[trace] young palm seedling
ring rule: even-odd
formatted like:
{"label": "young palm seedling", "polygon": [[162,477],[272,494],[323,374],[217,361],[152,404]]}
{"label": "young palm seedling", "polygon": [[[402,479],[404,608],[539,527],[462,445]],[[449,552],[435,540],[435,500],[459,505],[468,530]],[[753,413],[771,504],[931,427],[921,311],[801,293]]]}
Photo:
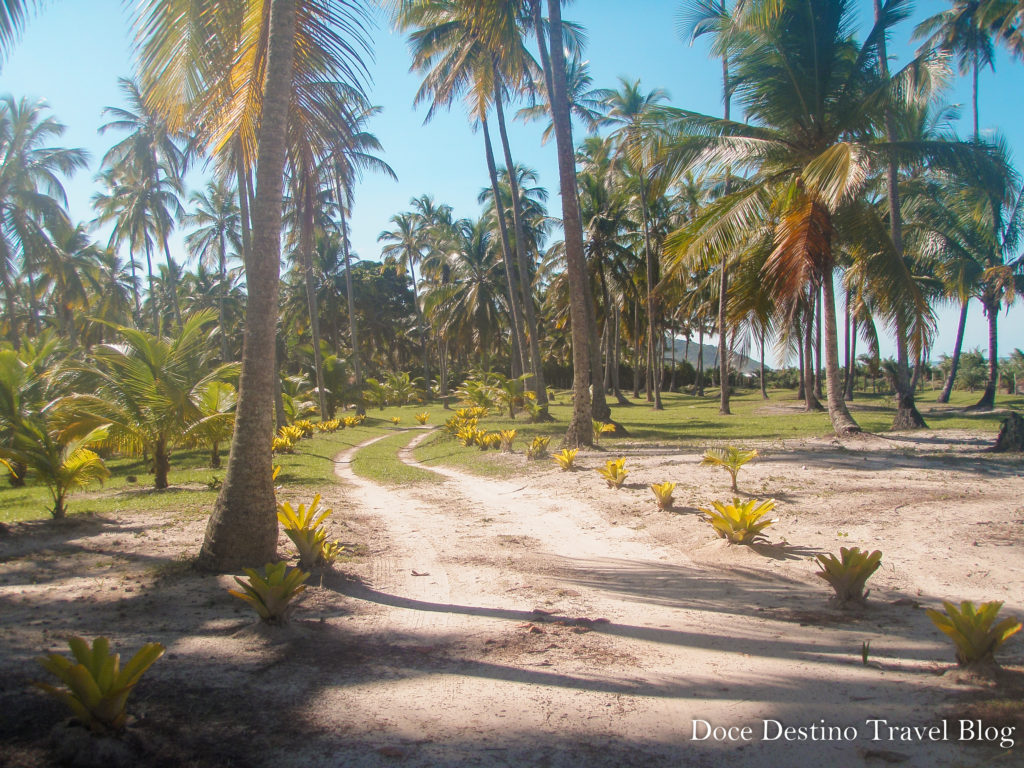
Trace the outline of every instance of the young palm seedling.
{"label": "young palm seedling", "polygon": [[853,603],[863,604],[871,590],[865,591],[866,580],[879,568],[882,555],[880,551],[869,552],[854,548],[840,547],[840,558],[832,554],[818,554],[816,559],[821,569],[816,575],[826,581],[834,588],[836,602],[841,606]]}
{"label": "young palm seedling", "polygon": [[54,653],[37,659],[39,664],[59,678],[65,687],[56,687],[39,681],[34,684],[67,705],[78,720],[96,734],[121,731],[126,723],[126,704],[128,696],[145,671],[164,653],[164,646],[158,643],[146,643],[121,669],[119,654],[110,652],[109,640],[105,637],[97,637],[91,646],[81,637],[70,637],[68,643],[75,661]]}
{"label": "young palm seedling", "polygon": [[553,459],[563,471],[570,471],[574,469],[574,462],[578,453],[578,449],[570,449],[566,448],[559,453],[554,455]]}
{"label": "young palm seedling", "polygon": [[605,466],[596,470],[605,480],[610,488],[620,489],[629,473],[629,470],[624,469],[625,457],[613,460],[608,460]]}
{"label": "young palm seedling", "polygon": [[605,423],[595,420],[592,421],[593,437],[593,444],[596,446],[600,444],[600,441],[603,435],[613,433],[616,431],[616,425],[609,423]]}
{"label": "young palm seedling", "polygon": [[737,478],[740,468],[758,455],[757,450],[746,450],[738,449],[732,446],[724,448],[710,448],[705,451],[700,466],[717,466],[726,469],[730,474],[732,481],[731,490],[738,493]]}
{"label": "young palm seedling", "polygon": [[656,498],[659,509],[667,511],[671,510],[674,502],[673,493],[677,483],[665,482],[652,484],[650,487]]}
{"label": "young palm seedling", "polygon": [[333,513],[332,509],[320,509],[320,495],[316,494],[308,508],[301,503],[296,511],[288,502],[278,503],[278,518],[284,528],[285,532],[298,549],[300,568],[313,568],[323,562],[323,548],[327,535],[322,526],[323,521]]}
{"label": "young palm seedling", "polygon": [[976,608],[971,601],[963,601],[958,609],[953,603],[943,601],[944,613],[929,608],[926,612],[936,626],[953,640],[956,647],[956,660],[961,667],[983,666],[993,664],[995,651],[1008,639],[1022,629],[1022,624],[1012,617],[1008,617],[996,623],[996,619],[1003,604],[999,601],[986,602]]}
{"label": "young palm seedling", "polygon": [[306,589],[304,582],[308,579],[310,574],[298,568],[289,569],[284,561],[266,564],[263,574],[251,569],[243,569],[247,576],[246,581],[239,577],[235,577],[236,582],[241,586],[243,591],[228,589],[229,593],[249,603],[257,612],[263,622],[275,625],[286,624],[295,606],[290,601]]}
{"label": "young palm seedling", "polygon": [[701,508],[711,519],[711,523],[720,537],[736,544],[751,544],[761,538],[766,538],[761,531],[776,521],[764,517],[774,508],[775,500],[760,501],[754,498],[740,504],[739,499],[733,499],[732,503],[724,504],[717,501],[712,502],[713,510]]}

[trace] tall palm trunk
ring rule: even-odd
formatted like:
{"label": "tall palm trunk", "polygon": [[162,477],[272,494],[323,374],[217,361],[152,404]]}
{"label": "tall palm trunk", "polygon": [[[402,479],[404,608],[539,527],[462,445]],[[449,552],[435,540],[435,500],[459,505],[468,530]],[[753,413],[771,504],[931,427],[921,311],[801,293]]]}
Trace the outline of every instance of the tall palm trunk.
{"label": "tall palm trunk", "polygon": [[329,419],[324,379],[318,304],[315,287],[315,278],[312,261],[314,222],[314,204],[311,180],[308,175],[301,185],[303,185],[299,194],[301,207],[300,218],[299,249],[303,272],[313,351],[314,373],[317,389],[317,399],[321,420]]}
{"label": "tall palm trunk", "polygon": [[[730,395],[729,378],[729,357],[726,353],[725,338],[725,330],[727,323],[728,277],[728,264],[727,255],[723,254],[720,266],[719,304],[718,311],[719,337],[719,374],[721,382],[720,395],[720,415],[731,415],[729,400]],[[728,65],[728,56],[722,56],[724,116],[725,121],[730,121],[730,83]],[[727,196],[730,191],[730,178],[727,170],[724,192]]]}
{"label": "tall palm trunk", "polygon": [[999,373],[998,368],[998,352],[997,348],[998,334],[998,318],[999,302],[989,299],[983,301],[988,323],[988,377],[984,391],[980,400],[971,409],[986,410],[994,408]]}
{"label": "tall palm trunk", "polygon": [[275,561],[278,531],[272,468],[271,441],[273,434],[275,367],[266,363],[275,359],[283,177],[295,34],[296,0],[271,0],[268,49],[257,163],[257,189],[253,219],[253,255],[247,270],[248,301],[239,394],[236,412],[236,424],[225,478],[209,522],[198,563],[208,569],[223,571]]}
{"label": "tall palm trunk", "polygon": [[814,373],[815,396],[820,400],[823,399],[822,376],[822,322],[821,289],[816,291],[815,300],[816,305],[815,312],[814,358],[815,362]]}
{"label": "tall palm trunk", "polygon": [[[345,269],[346,292],[349,321],[349,330],[352,349],[352,358],[354,385],[357,393],[361,392],[362,380],[358,335],[358,324],[356,318],[351,275],[351,268],[350,247],[347,230],[347,220],[344,201],[340,180],[336,176],[335,187],[338,203],[339,220]],[[358,411],[363,412],[361,396],[356,396],[359,402]]]}
{"label": "tall palm trunk", "polygon": [[856,381],[856,355],[857,333],[857,320],[856,315],[852,315],[850,322],[850,343],[849,356],[850,360],[847,378],[845,386],[844,399],[851,402],[854,398],[854,392]]}
{"label": "tall palm trunk", "polygon": [[766,384],[765,353],[765,339],[766,333],[763,327],[760,334],[760,386],[761,394],[763,399],[769,399],[768,397]]}
{"label": "tall palm trunk", "polygon": [[[892,429],[908,429],[923,428],[927,426],[916,406],[914,389],[911,383],[908,358],[907,329],[899,314],[896,321],[896,338],[897,354],[895,384],[897,403]],[[887,164],[887,191],[890,219],[890,237],[898,258],[903,259],[904,253],[902,234],[902,214],[898,186],[898,170],[895,160],[890,159]],[[879,39],[879,70],[884,81],[889,79],[885,33]],[[895,144],[897,137],[892,112],[887,109],[885,113],[885,128],[887,141]],[[875,21],[880,21],[882,14],[882,0],[874,0]]]}
{"label": "tall palm trunk", "polygon": [[825,410],[816,395],[814,385],[814,365],[813,344],[814,314],[814,300],[809,298],[805,315],[805,322],[803,330],[803,389],[805,404],[805,411],[812,412]]}
{"label": "tall palm trunk", "polygon": [[828,268],[822,276],[822,284],[824,291],[823,301],[825,362],[829,413],[836,434],[841,437],[862,432],[861,428],[852,417],[844,402],[840,378],[837,322],[832,270]]}
{"label": "tall palm trunk", "polygon": [[609,422],[611,418],[611,412],[606,400],[606,392],[604,384],[604,370],[601,357],[601,347],[596,318],[596,308],[592,300],[588,304],[588,345],[590,357],[591,383],[591,414],[593,419],[602,422]]}
{"label": "tall palm trunk", "polygon": [[165,258],[167,266],[168,278],[168,290],[170,294],[172,313],[176,328],[180,329],[182,325],[182,321],[180,303],[178,295],[177,264],[173,259],[170,252],[167,235],[162,235]]}
{"label": "tall palm trunk", "polygon": [[152,265],[151,244],[147,241],[145,245],[145,250],[147,266],[149,291],[149,298],[151,305],[151,310],[154,334],[160,335],[160,321],[155,288],[155,280]]}
{"label": "tall palm trunk", "polygon": [[485,142],[485,151],[488,170],[498,223],[503,262],[505,269],[510,311],[513,328],[513,356],[518,357],[520,369],[525,371],[528,365],[527,346],[520,303],[517,299],[516,278],[516,271],[512,261],[511,248],[504,208],[502,204],[492,146],[486,116],[482,116],[480,121]]}
{"label": "tall palm trunk", "polygon": [[696,376],[696,387],[695,391],[697,396],[704,397],[704,347],[703,343],[704,337],[704,327],[703,322],[699,325],[698,340],[698,358]]}
{"label": "tall palm trunk", "polygon": [[[508,176],[512,200],[513,222],[515,238],[515,249],[522,303],[528,333],[529,367],[532,376],[531,385],[536,397],[536,402],[541,408],[542,417],[547,415],[547,407],[548,403],[540,353],[538,327],[533,298],[532,283],[528,262],[528,251],[525,230],[523,226],[518,181],[512,159],[504,116],[501,78],[496,64],[492,62],[495,79],[495,105],[500,137]],[[575,197],[575,175],[572,182]],[[528,367],[524,358],[524,370]]]}
{"label": "tall palm trunk", "polygon": [[945,404],[949,402],[951,392],[955,382],[956,375],[958,370],[968,311],[969,297],[962,302],[955,343],[949,375],[939,396],[937,402]]}
{"label": "tall palm trunk", "polygon": [[[226,260],[226,244],[225,235],[222,230],[219,234],[219,262],[218,266],[220,283],[219,314],[219,328],[221,355],[221,362],[227,362],[229,357],[227,331],[227,302],[228,294]],[[219,467],[219,458],[217,466]]]}
{"label": "tall palm trunk", "polygon": [[648,369],[647,400],[652,403],[655,410],[663,410],[660,394],[662,362],[655,359],[656,351],[655,336],[658,326],[655,309],[654,289],[658,279],[658,266],[651,246],[649,226],[649,211],[646,198],[647,192],[643,177],[644,171],[641,167],[641,180],[640,191],[643,225],[647,284],[646,289],[646,301],[648,317],[647,351]]}
{"label": "tall palm trunk", "polygon": [[592,301],[587,277],[583,243],[581,218],[576,194],[574,149],[568,99],[564,50],[562,44],[561,0],[547,0],[552,43],[550,52],[552,90],[550,96],[556,138],[567,268],[570,291],[570,308],[573,362],[573,411],[564,442],[570,447],[592,444],[593,438],[589,398],[589,386],[591,381],[587,334],[587,302]]}

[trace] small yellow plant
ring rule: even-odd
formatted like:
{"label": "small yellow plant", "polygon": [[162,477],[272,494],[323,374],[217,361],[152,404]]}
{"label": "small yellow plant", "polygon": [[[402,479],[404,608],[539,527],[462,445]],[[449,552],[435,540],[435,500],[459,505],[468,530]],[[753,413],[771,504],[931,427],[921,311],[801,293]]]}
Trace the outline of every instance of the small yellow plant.
{"label": "small yellow plant", "polygon": [[569,471],[574,469],[574,462],[578,453],[578,449],[570,449],[566,448],[559,453],[554,455],[553,459],[560,467],[564,471]]}
{"label": "small yellow plant", "polygon": [[283,437],[274,437],[272,441],[272,453],[285,453],[290,454],[294,452],[294,443],[291,439]]}
{"label": "small yellow plant", "polygon": [[600,441],[603,435],[613,433],[616,431],[616,425],[609,423],[605,423],[595,420],[592,421],[593,437],[593,442],[595,446],[600,444]]}
{"label": "small yellow plant", "polygon": [[394,416],[390,418],[390,420],[393,425],[397,426],[401,423],[401,418],[397,416]]}
{"label": "small yellow plant", "polygon": [[290,440],[293,444],[299,442],[304,437],[304,433],[302,429],[294,425],[289,425],[282,427],[279,431],[279,436]]}
{"label": "small yellow plant", "polygon": [[335,418],[330,420],[320,422],[316,425],[317,429],[323,432],[332,433],[338,430],[341,425],[340,419]]}
{"label": "small yellow plant", "polygon": [[482,434],[478,440],[481,450],[496,449],[501,445],[501,436],[499,432],[488,432]]}
{"label": "small yellow plant", "polygon": [[469,447],[479,444],[484,434],[483,430],[478,429],[474,426],[464,426],[457,432],[456,437],[464,446]]}
{"label": "small yellow plant", "polygon": [[315,429],[314,424],[308,420],[297,420],[291,425],[295,428],[301,430],[302,437],[311,437]]}
{"label": "small yellow plant", "polygon": [[252,569],[243,569],[248,578],[235,577],[236,582],[241,586],[243,591],[228,589],[230,594],[249,603],[257,612],[264,623],[280,625],[286,623],[295,608],[291,601],[305,590],[304,582],[308,579],[310,574],[298,568],[289,569],[284,561],[266,564],[262,574]]}
{"label": "small yellow plant", "polygon": [[338,541],[330,542],[324,541],[321,548],[321,560],[323,564],[330,565],[334,563],[340,554],[346,548]]}
{"label": "small yellow plant", "polygon": [[67,642],[74,657],[74,662],[59,654],[53,653],[37,659],[39,664],[58,678],[66,687],[56,687],[39,681],[33,684],[69,707],[76,718],[93,732],[100,734],[121,731],[126,723],[126,702],[131,691],[148,668],[165,653],[164,646],[158,643],[147,643],[120,669],[120,654],[110,652],[109,640],[105,637],[96,637],[91,647],[82,637],[70,637]]}
{"label": "small yellow plant", "polygon": [[994,663],[994,652],[1013,635],[1021,631],[1022,624],[1010,616],[997,623],[995,621],[1003,605],[1001,601],[986,602],[976,608],[971,601],[963,601],[959,608],[951,602],[943,601],[944,613],[929,608],[926,612],[936,627],[952,639],[956,647],[956,658],[959,665],[967,667]]}
{"label": "small yellow plant", "polygon": [[429,412],[424,411],[420,413],[415,414],[414,417],[419,425],[425,425],[428,423],[430,416]]}
{"label": "small yellow plant", "polygon": [[757,450],[746,450],[738,449],[732,446],[724,448],[710,448],[706,450],[700,466],[718,466],[727,470],[730,474],[732,481],[731,490],[738,493],[737,482],[737,476],[741,467],[753,459],[758,455]]}
{"label": "small yellow plant", "polygon": [[354,428],[359,426],[363,422],[364,417],[356,415],[345,417],[343,420],[344,425],[349,428]]}
{"label": "small yellow plant", "polygon": [[323,563],[323,549],[326,539],[326,532],[322,527],[323,521],[333,513],[332,509],[320,509],[320,495],[316,494],[308,507],[300,504],[296,511],[288,502],[278,503],[278,518],[286,533],[298,550],[300,567],[309,569]]}
{"label": "small yellow plant", "polygon": [[882,554],[879,550],[872,552],[863,551],[856,547],[852,548],[840,547],[840,558],[832,554],[820,554],[815,557],[821,570],[815,574],[829,583],[834,589],[837,602],[841,605],[852,603],[863,603],[871,590],[865,591],[866,580],[880,567]]}
{"label": "small yellow plant", "polygon": [[501,448],[502,452],[509,453],[513,451],[513,443],[518,431],[514,429],[509,430],[503,430],[499,432]]}
{"label": "small yellow plant", "polygon": [[532,441],[528,447],[526,453],[527,459],[535,460],[547,455],[548,447],[551,438],[548,436],[536,436]]}
{"label": "small yellow plant", "polygon": [[652,484],[650,487],[656,498],[657,502],[659,508],[666,511],[671,510],[674,502],[673,493],[677,483],[665,482]]}
{"label": "small yellow plant", "polygon": [[776,502],[772,499],[764,501],[753,499],[741,503],[737,498],[730,504],[712,501],[713,510],[701,508],[711,519],[711,523],[720,537],[725,538],[731,543],[750,544],[761,538],[766,538],[761,531],[776,521],[763,517],[774,508]]}
{"label": "small yellow plant", "polygon": [[604,467],[595,469],[605,480],[610,488],[620,489],[629,473],[624,467],[626,459],[622,457],[618,459],[609,459]]}

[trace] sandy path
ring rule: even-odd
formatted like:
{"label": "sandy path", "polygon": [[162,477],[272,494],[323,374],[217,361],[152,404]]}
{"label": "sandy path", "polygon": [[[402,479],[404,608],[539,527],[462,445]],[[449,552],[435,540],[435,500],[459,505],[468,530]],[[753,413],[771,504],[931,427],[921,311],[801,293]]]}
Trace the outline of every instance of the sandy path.
{"label": "sandy path", "polygon": [[[375,553],[372,578],[348,593],[378,604],[368,629],[405,653],[418,654],[408,675],[323,690],[324,706],[369,727],[352,729],[378,749],[347,740],[338,744],[339,753],[359,765],[385,764],[397,755],[412,765],[711,765],[762,766],[819,764],[858,765],[898,759],[911,766],[949,766],[966,761],[960,745],[924,741],[874,740],[870,717],[902,725],[932,725],[951,684],[933,676],[936,642],[921,638],[921,616],[882,603],[862,618],[845,619],[823,609],[823,593],[771,566],[772,560],[748,549],[705,546],[697,563],[678,548],[663,546],[641,529],[613,524],[585,499],[542,482],[485,480],[447,468],[429,468],[446,479],[439,485],[387,490],[352,474],[349,463],[356,448],[339,458],[337,474],[351,486],[351,503],[378,516],[388,531],[385,552]],[[766,719],[795,727],[836,726],[857,738],[763,739],[779,729]],[[751,731],[722,741],[692,739],[694,719]],[[862,641],[872,639],[872,666],[860,664]],[[992,753],[975,750],[965,757],[968,765]],[[414,465],[411,445],[398,455]]]}

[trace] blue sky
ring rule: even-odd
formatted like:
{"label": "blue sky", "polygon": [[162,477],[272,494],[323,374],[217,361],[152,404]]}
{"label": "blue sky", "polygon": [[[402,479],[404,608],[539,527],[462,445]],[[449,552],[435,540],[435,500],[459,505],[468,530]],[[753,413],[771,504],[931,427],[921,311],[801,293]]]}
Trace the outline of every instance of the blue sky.
{"label": "blue sky", "polygon": [[[116,79],[131,73],[131,44],[127,18],[120,0],[54,0],[31,24],[0,71],[0,93],[47,99],[57,118],[69,127],[62,143],[85,148],[92,154],[92,171],[80,173],[67,184],[73,218],[92,219],[89,200],[95,189],[92,177],[114,136],[97,134],[103,106],[121,104]],[[427,193],[453,206],[458,217],[478,215],[477,194],[487,181],[480,135],[473,133],[461,111],[439,114],[430,124],[422,125],[426,109],[413,110],[412,102],[419,81],[408,73],[409,58],[404,42],[381,23],[373,36],[375,53],[371,99],[385,110],[371,127],[384,144],[385,158],[399,176],[399,182],[368,176],[358,189],[352,224],[354,249],[363,259],[380,256],[376,238],[393,214],[408,208],[409,198]],[[685,46],[675,32],[676,0],[578,0],[566,8],[565,17],[584,24],[588,35],[586,53],[596,87],[614,87],[618,77],[640,78],[645,89],[662,88],[669,92],[672,104],[713,114],[721,112],[719,64],[708,59],[705,45]],[[1024,111],[1020,99],[1024,65],[999,56],[995,73],[985,71],[981,80],[981,130],[997,130],[1007,137],[1020,165],[1024,151]],[[525,126],[515,122],[510,132],[514,160],[538,170],[541,185],[549,188],[551,213],[560,215],[554,143],[540,146],[541,123]],[[1001,317],[1001,355],[1024,345],[1024,305],[1023,301]],[[942,309],[933,358],[952,349],[958,310],[952,307]],[[987,333],[983,313],[975,301],[970,315],[965,346],[987,348]],[[907,23],[893,42],[891,54],[906,59],[911,26]],[[949,6],[943,0],[919,0],[915,20]],[[967,105],[967,82],[959,81],[947,100]],[[871,0],[860,0],[864,23],[870,20]],[[883,343],[882,355],[892,354],[892,343]],[[197,185],[201,180],[195,173],[190,180]],[[965,119],[960,130],[970,131]]]}

